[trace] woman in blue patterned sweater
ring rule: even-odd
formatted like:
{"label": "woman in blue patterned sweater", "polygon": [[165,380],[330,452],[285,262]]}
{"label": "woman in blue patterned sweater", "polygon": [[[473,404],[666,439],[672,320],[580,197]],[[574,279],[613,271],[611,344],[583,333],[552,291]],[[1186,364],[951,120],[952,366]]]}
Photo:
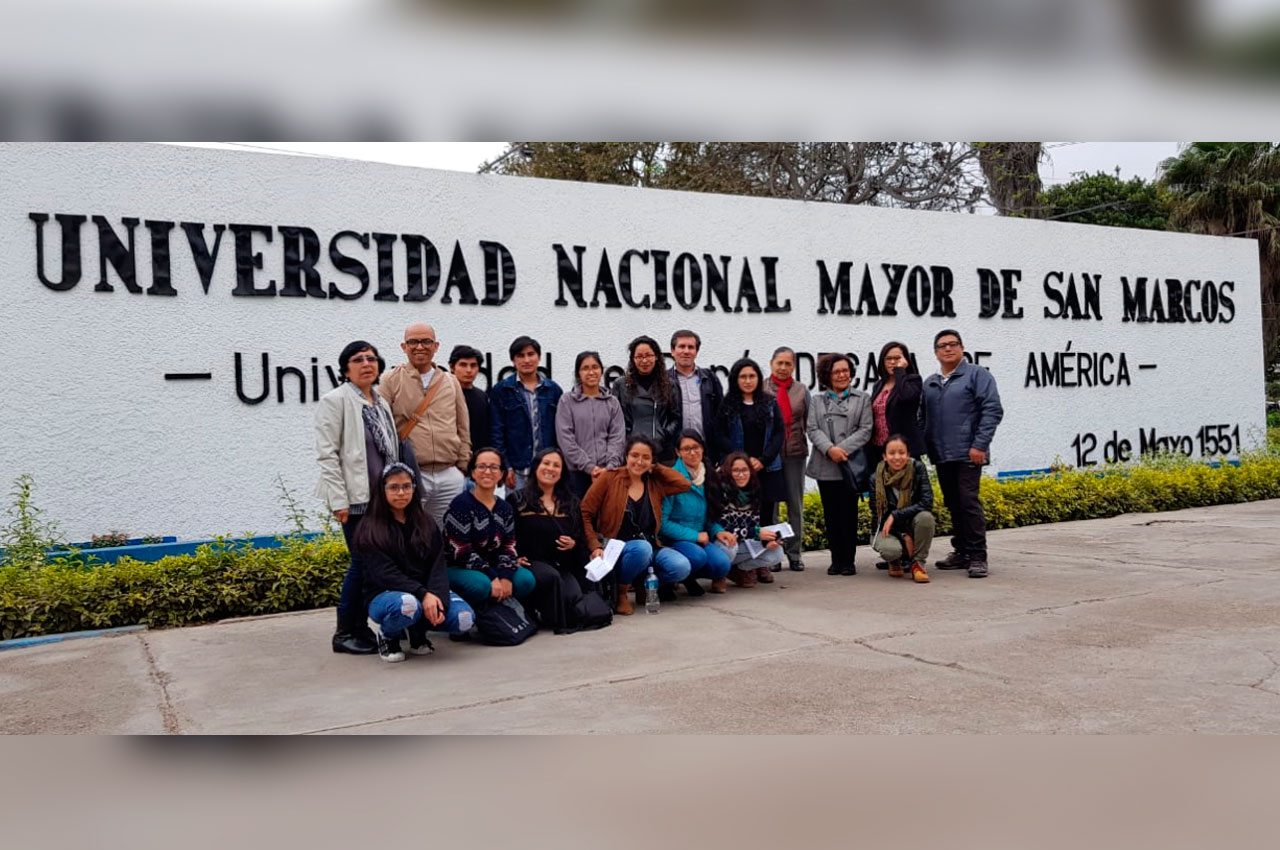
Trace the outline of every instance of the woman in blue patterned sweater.
{"label": "woman in blue patterned sweater", "polygon": [[502,455],[493,448],[482,448],[473,453],[467,472],[475,484],[474,491],[461,493],[451,502],[444,519],[444,531],[448,546],[448,572],[450,588],[476,609],[512,596],[520,600],[535,590],[535,577],[531,571],[517,563],[513,510],[510,504],[496,496],[495,489],[504,478],[507,468]]}

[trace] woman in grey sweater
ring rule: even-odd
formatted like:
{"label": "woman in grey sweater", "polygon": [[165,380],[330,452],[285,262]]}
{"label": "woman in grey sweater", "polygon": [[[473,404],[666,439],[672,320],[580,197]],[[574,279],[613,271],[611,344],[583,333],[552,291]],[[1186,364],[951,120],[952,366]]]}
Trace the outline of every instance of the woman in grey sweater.
{"label": "woman in grey sweater", "polygon": [[562,397],[556,415],[556,434],[559,447],[567,463],[568,485],[580,500],[594,481],[604,470],[621,467],[626,433],[623,412],[618,399],[602,386],[603,368],[599,353],[585,350],[577,356],[575,364],[576,385],[572,392]]}
{"label": "woman in grey sweater", "polygon": [[828,575],[856,575],[855,562],[859,495],[865,483],[853,480],[851,460],[861,460],[860,469],[865,472],[865,458],[859,458],[871,434],[873,426],[871,400],[867,394],[852,388],[853,363],[845,354],[829,354],[818,360],[817,373],[820,391],[812,395],[806,430],[812,449],[806,471],[818,484],[832,561],[827,571]]}

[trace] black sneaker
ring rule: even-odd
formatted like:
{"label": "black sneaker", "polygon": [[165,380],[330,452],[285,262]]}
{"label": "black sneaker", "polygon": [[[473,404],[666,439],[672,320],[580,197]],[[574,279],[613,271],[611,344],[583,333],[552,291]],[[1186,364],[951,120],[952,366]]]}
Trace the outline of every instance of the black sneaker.
{"label": "black sneaker", "polygon": [[425,620],[407,628],[409,643],[408,653],[421,656],[429,655],[434,652],[434,648],[427,636],[427,630]]}
{"label": "black sneaker", "polygon": [[985,560],[973,560],[968,563],[968,576],[971,578],[985,578],[988,574],[988,569]]}
{"label": "black sneaker", "polygon": [[[698,597],[703,596],[706,592],[701,586],[697,579],[691,577],[686,579],[682,582],[687,592],[688,596],[693,597]],[[672,588],[673,593],[674,598],[674,588]]]}
{"label": "black sneaker", "polygon": [[935,562],[935,567],[944,570],[954,570],[963,569],[968,566],[968,558],[960,553],[953,551],[943,559]]}
{"label": "black sneaker", "polygon": [[392,663],[405,661],[406,657],[402,650],[398,639],[386,639],[379,634],[377,644],[377,648],[379,656],[383,661]]}
{"label": "black sneaker", "polygon": [[878,570],[889,570],[889,564],[885,561],[881,560],[876,562],[875,567]]}

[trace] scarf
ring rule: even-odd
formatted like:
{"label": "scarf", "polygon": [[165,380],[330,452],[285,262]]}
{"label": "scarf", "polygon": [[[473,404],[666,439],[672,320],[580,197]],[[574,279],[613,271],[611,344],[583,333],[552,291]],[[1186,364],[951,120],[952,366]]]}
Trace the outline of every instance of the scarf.
{"label": "scarf", "polygon": [[707,466],[705,462],[700,465],[696,471],[690,470],[686,464],[686,470],[688,470],[691,483],[695,487],[700,487],[704,485],[706,477]]}
{"label": "scarf", "polygon": [[379,403],[376,390],[372,390],[374,401],[371,405],[354,385],[350,385],[353,391],[360,397],[363,404],[361,411],[366,429],[373,435],[375,445],[385,463],[393,463],[399,461],[399,439],[393,422],[389,419]]}
{"label": "scarf", "polygon": [[788,442],[792,438],[793,420],[793,412],[789,395],[789,388],[794,382],[794,378],[789,378],[783,381],[773,377],[772,379],[778,389],[777,400],[784,423],[785,429],[785,438]]}
{"label": "scarf", "polygon": [[876,470],[875,477],[876,503],[882,511],[882,517],[890,512],[887,503],[887,489],[891,487],[897,490],[898,494],[897,509],[905,508],[913,503],[912,496],[912,489],[914,474],[914,462],[908,462],[901,470],[896,473],[891,472],[886,462],[881,461]]}

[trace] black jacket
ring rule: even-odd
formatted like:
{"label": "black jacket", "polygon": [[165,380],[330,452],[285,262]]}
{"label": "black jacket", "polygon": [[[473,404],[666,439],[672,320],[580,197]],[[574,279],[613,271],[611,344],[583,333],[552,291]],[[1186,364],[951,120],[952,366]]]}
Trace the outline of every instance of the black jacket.
{"label": "black jacket", "polygon": [[[703,433],[708,449],[712,449],[713,441],[712,433],[724,398],[724,392],[719,380],[710,369],[695,366],[695,372],[699,379],[699,390],[701,398]],[[678,371],[673,367],[667,370],[673,389],[677,421],[681,422],[679,430],[683,430],[682,418],[683,414],[683,400]],[[719,458],[707,458],[712,461]]]}
{"label": "black jacket", "polygon": [[[923,457],[926,453],[926,446],[918,415],[921,403],[922,389],[922,377],[917,374],[907,374],[900,367],[897,371],[894,388],[890,392],[886,405],[886,417],[889,435],[900,434],[907,438],[909,451],[913,458]],[[881,379],[874,386],[871,396],[873,402],[882,390],[885,380]]]}
{"label": "black jacket", "polygon": [[673,405],[659,403],[653,396],[650,390],[638,385],[634,397],[628,392],[625,375],[616,380],[610,390],[618,400],[623,412],[627,437],[639,433],[652,439],[658,446],[658,456],[655,460],[670,463],[675,459],[678,439],[681,429],[678,395],[673,396]]}
{"label": "black jacket", "polygon": [[[381,549],[357,549],[363,580],[363,595],[366,607],[380,593],[387,591],[410,593],[420,601],[428,591],[441,600],[444,610],[448,611],[450,596],[443,535],[428,517],[429,527],[428,559],[412,557],[403,560]],[[407,525],[396,523],[404,539],[405,550],[409,550],[410,530]]]}
{"label": "black jacket", "polygon": [[462,389],[469,414],[469,419],[471,443],[473,451],[483,448],[492,446],[492,438],[490,424],[490,405],[487,393],[475,387]]}
{"label": "black jacket", "polygon": [[[912,457],[913,469],[913,482],[912,487],[913,503],[903,508],[892,510],[894,521],[891,533],[899,536],[910,532],[911,525],[916,515],[923,511],[932,511],[934,503],[932,486],[926,466],[921,460]],[[873,536],[882,528],[889,511],[876,503],[876,489],[873,476],[869,494],[869,504],[870,514],[873,518],[872,531]],[[878,475],[878,469],[872,472]]]}

